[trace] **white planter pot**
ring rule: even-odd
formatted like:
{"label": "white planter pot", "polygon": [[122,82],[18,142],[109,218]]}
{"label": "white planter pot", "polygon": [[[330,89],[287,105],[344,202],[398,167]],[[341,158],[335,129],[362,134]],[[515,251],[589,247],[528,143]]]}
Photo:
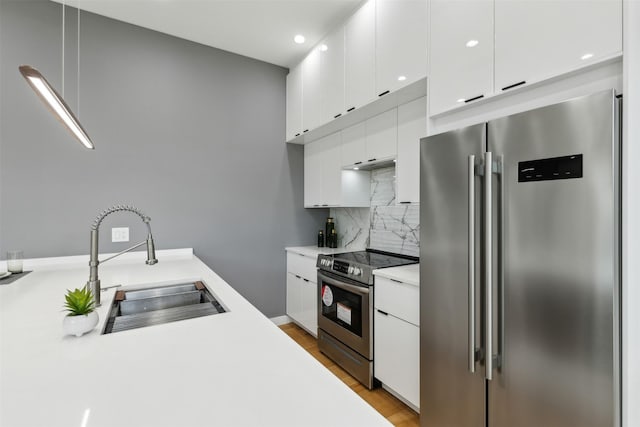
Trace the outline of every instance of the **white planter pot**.
{"label": "white planter pot", "polygon": [[99,318],[97,313],[98,312],[94,311],[86,315],[74,316],[66,315],[63,321],[63,328],[65,335],[74,335],[78,337],[94,329],[98,322]]}

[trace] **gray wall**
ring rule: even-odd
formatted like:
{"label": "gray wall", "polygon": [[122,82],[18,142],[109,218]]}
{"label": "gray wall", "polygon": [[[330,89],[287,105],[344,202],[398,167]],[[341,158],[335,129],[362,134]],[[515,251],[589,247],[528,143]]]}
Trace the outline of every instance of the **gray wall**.
{"label": "gray wall", "polygon": [[[285,144],[285,81],[287,69],[84,12],[81,16],[80,79],[79,118],[96,145],[96,151],[84,150],[44,107],[17,71],[18,64],[29,64],[41,70],[53,86],[61,92],[61,5],[48,1],[1,0],[0,14],[0,258],[10,249],[23,249],[27,258],[88,254],[90,224],[98,212],[114,204],[133,203],[153,218],[151,223],[158,249],[193,247],[198,256],[269,317],[285,313],[285,245],[314,244],[316,231],[322,227],[327,210],[303,210],[303,147]],[[67,8],[66,98],[72,108],[78,110],[76,83],[76,10]],[[114,226],[131,226],[131,242],[144,239],[142,223],[132,214],[114,214],[102,223],[100,252],[120,251],[130,244],[110,244],[110,229]]]}

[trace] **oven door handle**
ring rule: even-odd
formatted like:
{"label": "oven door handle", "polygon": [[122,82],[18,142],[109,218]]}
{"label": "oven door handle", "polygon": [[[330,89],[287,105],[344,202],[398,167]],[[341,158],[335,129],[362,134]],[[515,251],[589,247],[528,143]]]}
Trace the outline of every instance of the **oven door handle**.
{"label": "oven door handle", "polygon": [[337,280],[322,273],[318,272],[318,277],[319,283],[323,282],[359,295],[364,296],[368,296],[370,292],[369,287],[358,286],[349,284],[342,281]]}

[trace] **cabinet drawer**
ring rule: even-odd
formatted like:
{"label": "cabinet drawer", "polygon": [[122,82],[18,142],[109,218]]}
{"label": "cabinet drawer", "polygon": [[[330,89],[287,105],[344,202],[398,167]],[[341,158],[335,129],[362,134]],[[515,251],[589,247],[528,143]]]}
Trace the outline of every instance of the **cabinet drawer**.
{"label": "cabinet drawer", "polygon": [[378,276],[375,276],[375,308],[383,311],[411,323],[415,325],[419,325],[419,287]]}
{"label": "cabinet drawer", "polygon": [[317,259],[296,253],[288,252],[287,255],[287,272],[297,275],[312,282],[317,283],[317,272],[316,265]]}

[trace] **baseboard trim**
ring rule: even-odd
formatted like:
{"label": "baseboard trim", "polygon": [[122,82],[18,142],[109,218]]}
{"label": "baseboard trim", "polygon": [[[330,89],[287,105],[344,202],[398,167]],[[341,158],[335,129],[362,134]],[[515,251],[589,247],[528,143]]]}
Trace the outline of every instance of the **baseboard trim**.
{"label": "baseboard trim", "polygon": [[278,326],[293,322],[292,321],[292,320],[289,316],[285,315],[281,316],[279,316],[270,318],[271,321]]}
{"label": "baseboard trim", "polygon": [[384,389],[399,400],[403,402],[405,404],[411,409],[415,412],[419,414],[420,413],[419,408],[414,405],[394,390],[388,387],[386,384],[382,383],[381,386]]}

